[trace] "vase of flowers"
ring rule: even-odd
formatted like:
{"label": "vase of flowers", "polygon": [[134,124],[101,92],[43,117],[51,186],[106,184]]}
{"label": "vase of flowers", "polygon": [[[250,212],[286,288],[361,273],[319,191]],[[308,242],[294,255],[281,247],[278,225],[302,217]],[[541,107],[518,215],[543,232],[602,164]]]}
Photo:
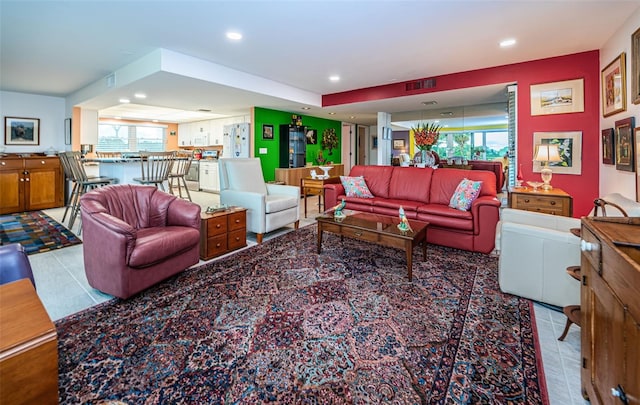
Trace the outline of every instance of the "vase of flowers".
{"label": "vase of flowers", "polygon": [[439,163],[439,159],[436,153],[431,150],[434,144],[436,144],[439,138],[439,133],[441,126],[435,123],[428,123],[424,124],[420,123],[415,127],[410,128],[414,133],[416,147],[421,151],[421,166],[428,167],[434,167]]}

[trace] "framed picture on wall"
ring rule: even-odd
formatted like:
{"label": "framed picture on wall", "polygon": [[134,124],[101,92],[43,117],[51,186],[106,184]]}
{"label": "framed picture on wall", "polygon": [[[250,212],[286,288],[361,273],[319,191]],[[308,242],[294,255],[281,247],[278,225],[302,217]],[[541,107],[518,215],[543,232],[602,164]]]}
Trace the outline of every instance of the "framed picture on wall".
{"label": "framed picture on wall", "polygon": [[5,117],[5,145],[40,145],[40,137],[39,128],[40,120],[36,118]]}
{"label": "framed picture on wall", "polygon": [[614,128],[603,129],[601,134],[602,144],[602,164],[608,164],[613,165],[615,162],[614,134]]}
{"label": "framed picture on wall", "polygon": [[601,83],[602,89],[603,116],[606,117],[626,110],[626,89],[625,66],[626,54],[623,52],[606,67],[602,71]]}
{"label": "framed picture on wall", "polygon": [[[569,132],[534,132],[534,151],[536,145],[543,144],[557,144],[562,161],[549,163],[549,168],[556,174],[566,174],[581,175],[581,150],[582,132],[578,131],[571,131]],[[537,173],[541,172],[542,166],[540,162],[534,161],[533,168],[533,172]]]}
{"label": "framed picture on wall", "polygon": [[65,140],[65,145],[71,145],[72,143],[72,135],[71,137],[72,131],[72,123],[71,118],[66,118],[64,122]]}
{"label": "framed picture on wall", "polygon": [[309,145],[314,145],[318,143],[317,129],[307,129],[306,132],[306,144]]}
{"label": "framed picture on wall", "polygon": [[631,52],[631,56],[632,60],[631,67],[632,74],[631,79],[632,87],[632,92],[631,99],[634,104],[640,104],[640,28],[632,34]]}
{"label": "framed picture on wall", "polygon": [[578,79],[556,82],[532,85],[530,86],[531,104],[531,116],[539,115],[558,114],[580,112],[584,112],[584,79]]}
{"label": "framed picture on wall", "polygon": [[634,116],[615,122],[615,153],[616,169],[619,170],[632,172],[635,171],[634,158],[634,141],[633,137],[634,125]]}
{"label": "framed picture on wall", "polygon": [[273,125],[265,124],[263,124],[263,139],[266,140],[273,140],[274,138]]}
{"label": "framed picture on wall", "polygon": [[393,149],[396,150],[400,150],[405,148],[405,140],[403,139],[393,139]]}
{"label": "framed picture on wall", "polygon": [[640,144],[639,146],[640,138],[640,128],[635,128],[635,144],[636,142],[635,148],[636,154],[635,158],[636,164],[636,201],[640,202],[640,167],[637,166],[640,165]]}

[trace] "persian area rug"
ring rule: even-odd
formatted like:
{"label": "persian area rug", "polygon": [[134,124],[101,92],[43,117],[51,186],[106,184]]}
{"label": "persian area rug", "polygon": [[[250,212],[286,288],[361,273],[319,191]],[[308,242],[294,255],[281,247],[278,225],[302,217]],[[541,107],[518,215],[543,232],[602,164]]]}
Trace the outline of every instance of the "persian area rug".
{"label": "persian area rug", "polygon": [[365,404],[375,403],[418,404],[446,403],[465,404],[548,404],[543,372],[540,365],[532,307],[529,301],[499,292],[496,257],[429,245],[428,260],[423,263],[420,249],[415,249],[413,283],[409,283],[403,251],[325,234],[322,254],[316,254],[316,227],[310,225],[218,261],[189,270],[126,301],[116,299],[55,322],[59,340],[60,402],[69,404],[120,401],[129,404],[191,403],[196,404],[253,404],[270,402],[288,404]]}
{"label": "persian area rug", "polygon": [[82,243],[80,239],[68,229],[41,211],[31,211],[21,213],[0,215],[0,244],[3,245],[14,243],[20,243],[24,247],[27,254],[32,254],[39,253],[74,245]]}

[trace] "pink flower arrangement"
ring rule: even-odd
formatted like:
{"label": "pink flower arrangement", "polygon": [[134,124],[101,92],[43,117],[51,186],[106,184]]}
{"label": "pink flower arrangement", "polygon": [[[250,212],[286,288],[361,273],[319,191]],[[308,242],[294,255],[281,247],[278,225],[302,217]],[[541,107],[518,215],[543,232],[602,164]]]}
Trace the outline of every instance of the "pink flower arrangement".
{"label": "pink flower arrangement", "polygon": [[439,136],[440,126],[434,123],[430,124],[428,123],[426,124],[419,124],[415,127],[410,129],[414,132],[415,142],[418,149],[423,150],[430,150],[433,145],[438,142]]}

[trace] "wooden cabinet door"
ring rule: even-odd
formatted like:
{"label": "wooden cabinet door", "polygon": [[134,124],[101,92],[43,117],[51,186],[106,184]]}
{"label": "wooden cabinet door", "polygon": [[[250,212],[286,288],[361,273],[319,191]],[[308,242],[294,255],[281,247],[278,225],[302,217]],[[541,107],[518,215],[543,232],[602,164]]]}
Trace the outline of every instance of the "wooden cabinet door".
{"label": "wooden cabinet door", "polygon": [[592,312],[591,325],[593,336],[591,343],[591,362],[589,366],[594,393],[597,398],[591,398],[592,394],[588,393],[592,403],[609,404],[617,404],[618,399],[612,396],[611,389],[624,382],[625,347],[624,332],[624,324],[625,310],[612,291],[598,275],[592,275],[592,285],[591,306]]}
{"label": "wooden cabinet door", "polygon": [[31,161],[26,162],[26,168],[25,181],[26,185],[25,190],[25,210],[33,210],[46,209],[63,205],[62,178],[59,161],[55,160],[36,159]]}
{"label": "wooden cabinet door", "polygon": [[0,171],[0,214],[12,213],[24,211],[24,179],[23,175],[22,162],[20,162],[20,168]]}
{"label": "wooden cabinet door", "polygon": [[624,327],[625,343],[626,350],[625,355],[626,365],[624,374],[626,379],[624,382],[623,388],[630,405],[636,405],[640,404],[640,345],[636,342],[640,342],[640,322],[634,319],[628,311],[625,314],[625,323]]}

